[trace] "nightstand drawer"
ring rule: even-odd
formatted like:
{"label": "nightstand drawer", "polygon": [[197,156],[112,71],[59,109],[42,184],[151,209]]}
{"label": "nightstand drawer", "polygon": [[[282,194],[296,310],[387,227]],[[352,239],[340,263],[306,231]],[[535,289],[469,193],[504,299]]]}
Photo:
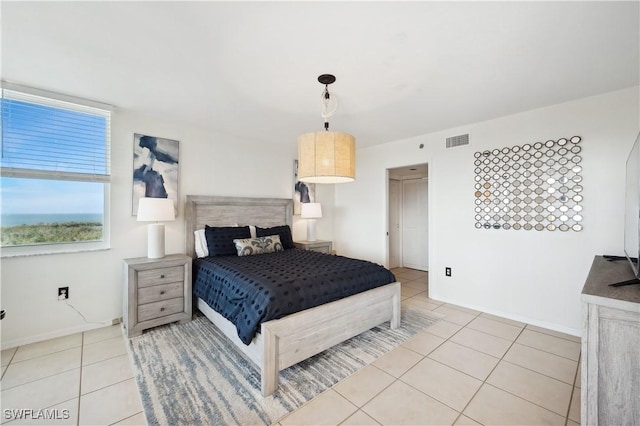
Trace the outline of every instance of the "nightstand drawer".
{"label": "nightstand drawer", "polygon": [[138,272],[138,288],[168,283],[181,282],[184,280],[184,267],[180,266],[174,267],[160,268],[149,270],[143,270]]}
{"label": "nightstand drawer", "polygon": [[141,305],[179,297],[183,296],[184,288],[183,282],[176,282],[168,284],[150,286],[138,289],[138,304]]}
{"label": "nightstand drawer", "polygon": [[314,241],[295,241],[294,244],[295,247],[300,249],[325,253],[329,254],[333,254],[332,247],[332,241],[320,240]]}
{"label": "nightstand drawer", "polygon": [[184,298],[182,297],[141,305],[138,306],[138,321],[140,322],[166,316],[184,311]]}
{"label": "nightstand drawer", "polygon": [[326,253],[331,253],[331,250],[329,246],[324,246],[320,247],[311,247],[306,250],[312,251]]}

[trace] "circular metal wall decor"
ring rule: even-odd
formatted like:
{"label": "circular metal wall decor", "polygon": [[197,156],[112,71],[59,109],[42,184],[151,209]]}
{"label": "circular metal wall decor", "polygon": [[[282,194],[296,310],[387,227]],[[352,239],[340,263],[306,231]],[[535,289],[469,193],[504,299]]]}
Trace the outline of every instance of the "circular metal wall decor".
{"label": "circular metal wall decor", "polygon": [[[474,153],[475,163],[475,204],[489,206],[485,212],[496,212],[482,216],[476,207],[475,225],[477,229],[531,230],[544,231],[581,231],[583,227],[583,182],[581,161],[583,155],[580,135],[574,137],[496,149]],[[534,211],[538,214],[518,214],[524,211],[528,213]],[[486,169],[497,173],[491,175]]]}

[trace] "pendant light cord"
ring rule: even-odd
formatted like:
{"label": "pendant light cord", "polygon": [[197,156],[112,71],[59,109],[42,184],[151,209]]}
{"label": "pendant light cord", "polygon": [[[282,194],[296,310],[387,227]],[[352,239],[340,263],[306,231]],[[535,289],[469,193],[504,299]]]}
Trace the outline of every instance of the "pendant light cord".
{"label": "pendant light cord", "polygon": [[328,119],[335,113],[338,107],[338,101],[337,97],[334,97],[335,105],[333,109],[329,111],[329,105],[331,98],[330,94],[328,90],[328,85],[325,85],[325,89],[321,95],[322,99],[322,113],[321,115],[324,120],[324,127],[327,132],[329,129],[329,123]]}

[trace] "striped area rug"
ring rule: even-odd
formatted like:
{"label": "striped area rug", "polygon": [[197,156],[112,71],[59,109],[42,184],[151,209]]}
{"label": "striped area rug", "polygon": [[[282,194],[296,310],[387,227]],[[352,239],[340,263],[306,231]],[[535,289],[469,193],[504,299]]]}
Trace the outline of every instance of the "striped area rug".
{"label": "striped area rug", "polygon": [[198,312],[191,322],[181,325],[176,323],[148,330],[140,337],[129,340],[128,348],[147,421],[152,425],[252,425],[271,424],[354,372],[374,361],[418,332],[438,320],[436,314],[403,306],[401,328],[391,331],[387,322],[300,363],[280,372],[280,387],[276,393],[264,398],[260,392],[260,377],[258,368],[235,348],[231,342],[204,316]]}

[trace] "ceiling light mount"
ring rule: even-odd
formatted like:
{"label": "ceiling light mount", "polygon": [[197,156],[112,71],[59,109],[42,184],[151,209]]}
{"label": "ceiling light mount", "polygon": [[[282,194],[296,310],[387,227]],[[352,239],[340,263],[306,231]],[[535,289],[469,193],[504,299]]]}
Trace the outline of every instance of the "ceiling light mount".
{"label": "ceiling light mount", "polygon": [[323,74],[318,77],[318,81],[322,84],[327,85],[334,83],[336,81],[336,77],[334,75],[328,74]]}

